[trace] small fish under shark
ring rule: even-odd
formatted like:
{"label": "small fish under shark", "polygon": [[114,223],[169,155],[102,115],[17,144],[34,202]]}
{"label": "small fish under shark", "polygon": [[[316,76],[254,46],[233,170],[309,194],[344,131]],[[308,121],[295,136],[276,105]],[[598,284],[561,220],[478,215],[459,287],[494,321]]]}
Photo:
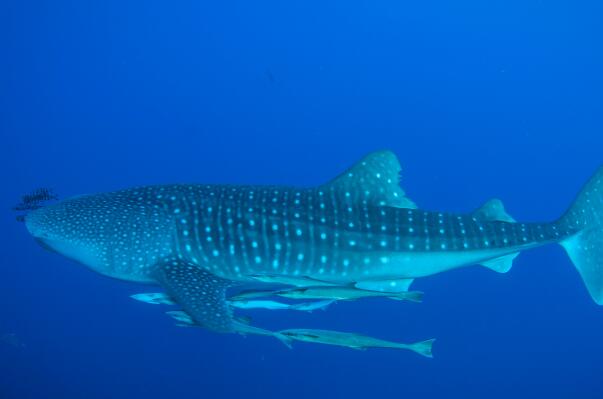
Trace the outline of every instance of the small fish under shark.
{"label": "small fish under shark", "polygon": [[409,350],[429,358],[433,357],[432,352],[432,346],[435,339],[431,339],[415,343],[407,344],[388,341],[353,333],[326,330],[310,329],[286,329],[278,332],[280,335],[292,340],[338,346],[362,350],[373,348],[385,348]]}
{"label": "small fish under shark", "polygon": [[[382,348],[407,349],[428,357],[432,357],[431,350],[434,339],[412,344],[396,343],[356,334],[326,330],[302,329],[289,329],[277,332],[257,328],[250,326],[246,323],[241,323],[236,332],[243,334],[251,334],[269,336],[273,336],[279,339],[289,347],[293,340],[325,344],[346,347],[355,349]],[[350,295],[341,296],[347,291],[342,289],[342,294],[331,293],[335,299],[291,304],[268,300],[261,300],[245,299],[245,295],[229,298],[230,305],[236,308],[243,309],[294,310],[310,312],[319,309],[325,309],[337,300],[351,300]],[[132,295],[133,299],[152,304],[177,305],[163,293],[145,293]],[[195,322],[187,313],[180,311],[170,311],[166,313],[179,322],[179,326],[196,326]],[[324,292],[317,291],[315,295],[310,288],[310,298],[329,296],[328,290]],[[279,296],[281,291],[252,291],[250,293],[269,293]],[[415,294],[409,291],[402,293],[393,293],[394,295],[407,294]],[[292,298],[300,298],[294,294],[291,296],[281,295]],[[385,293],[373,292],[377,296],[381,296]],[[307,286],[299,290],[308,290]],[[323,287],[327,289],[338,287]]]}
{"label": "small fish under shark", "polygon": [[[80,196],[33,208],[23,218],[29,232],[43,247],[72,259],[103,275],[132,282],[158,285],[194,324],[218,332],[239,332],[254,329],[234,316],[232,302],[227,299],[227,291],[253,284],[282,284],[294,290],[306,287],[322,290],[355,290],[367,293],[406,293],[414,280],[461,267],[478,264],[500,273],[508,272],[514,259],[521,251],[552,243],[562,244],[596,302],[603,305],[603,167],[599,169],[587,183],[567,212],[556,221],[544,223],[517,223],[505,210],[500,200],[492,199],[470,214],[457,214],[419,209],[399,186],[400,164],[391,151],[378,151],[369,155],[328,183],[314,187],[250,186],[181,184],[138,187],[108,193]],[[339,340],[348,340],[341,334]]]}
{"label": "small fish under shark", "polygon": [[[383,348],[409,350],[429,358],[433,357],[432,348],[435,339],[431,339],[409,344],[388,341],[354,333],[314,329],[288,329],[275,332],[251,326],[245,323],[241,323],[239,328],[235,332],[244,335],[251,334],[276,337],[288,347],[291,347],[293,341],[316,343],[328,345],[344,347],[361,350],[365,350],[371,348]],[[176,320],[180,326],[193,327],[197,326],[195,321],[185,312],[181,311],[170,311],[166,313]]]}
{"label": "small fish under shark", "polygon": [[306,286],[301,287],[281,290],[254,290],[244,291],[229,298],[233,305],[240,301],[269,296],[278,296],[293,299],[328,299],[340,301],[348,301],[371,297],[385,297],[396,300],[405,300],[415,302],[421,302],[423,298],[423,293],[419,291],[387,292],[388,291],[372,291],[359,289],[352,287],[328,286],[320,286],[316,287]]}
{"label": "small fish under shark", "polygon": [[[279,310],[293,310],[309,312],[320,309],[324,310],[337,300],[335,299],[330,299],[326,300],[292,304],[269,300],[254,300],[241,298],[234,300],[229,297],[229,304],[235,308],[244,309],[256,309]],[[142,302],[153,304],[176,305],[177,303],[172,300],[163,293],[144,293],[131,295],[132,298]]]}
{"label": "small fish under shark", "polygon": [[236,308],[243,309],[257,309],[280,310],[294,310],[307,312],[311,312],[315,310],[324,310],[332,304],[335,300],[332,299],[328,300],[291,304],[268,300],[247,300],[229,301],[230,305]]}

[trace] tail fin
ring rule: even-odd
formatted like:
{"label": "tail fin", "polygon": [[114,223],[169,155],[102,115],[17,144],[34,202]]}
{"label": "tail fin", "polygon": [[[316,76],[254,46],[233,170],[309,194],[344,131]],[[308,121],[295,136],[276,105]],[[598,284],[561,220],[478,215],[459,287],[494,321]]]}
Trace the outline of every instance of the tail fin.
{"label": "tail fin", "polygon": [[408,348],[421,355],[429,358],[433,358],[432,349],[433,344],[435,341],[435,339],[430,339],[428,340],[427,340],[408,345]]}
{"label": "tail fin", "polygon": [[593,300],[599,305],[603,305],[603,165],[597,171],[584,187],[571,207],[558,223],[558,227],[565,232],[578,231],[560,243],[566,251],[580,274]]}

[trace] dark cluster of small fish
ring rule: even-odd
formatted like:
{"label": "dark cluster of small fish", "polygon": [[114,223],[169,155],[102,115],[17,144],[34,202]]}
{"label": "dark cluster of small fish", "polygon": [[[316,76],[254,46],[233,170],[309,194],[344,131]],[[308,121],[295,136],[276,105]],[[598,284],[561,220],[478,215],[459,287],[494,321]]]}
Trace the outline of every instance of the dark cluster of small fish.
{"label": "dark cluster of small fish", "polygon": [[[28,194],[22,195],[20,203],[13,207],[13,210],[19,212],[29,212],[29,211],[41,208],[44,204],[46,202],[54,200],[58,200],[58,196],[54,193],[52,189],[46,188],[39,188],[34,190]],[[26,214],[21,214],[16,216],[16,220],[20,222],[24,222]]]}

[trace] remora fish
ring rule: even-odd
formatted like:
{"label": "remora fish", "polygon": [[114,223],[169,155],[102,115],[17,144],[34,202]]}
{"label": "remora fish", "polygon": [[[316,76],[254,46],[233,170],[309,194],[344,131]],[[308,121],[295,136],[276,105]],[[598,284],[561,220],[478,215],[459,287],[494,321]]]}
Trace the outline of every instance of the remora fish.
{"label": "remora fish", "polygon": [[[233,330],[230,332],[234,332],[243,335],[249,334],[267,336],[273,337],[278,339],[289,348],[291,348],[291,339],[285,336],[279,332],[275,332],[249,325],[244,319],[232,320]],[[177,325],[181,327],[205,327],[200,325],[185,311],[169,311],[165,313],[178,322]]]}
{"label": "remora fish", "polygon": [[[257,309],[280,310],[293,310],[311,312],[318,309],[325,309],[336,300],[326,300],[311,302],[291,304],[268,300],[251,300],[245,299],[231,300],[229,297],[229,304],[233,307],[241,309]],[[143,293],[139,294],[131,295],[132,298],[145,303],[153,304],[176,305],[173,301],[163,293]]]}
{"label": "remora fish", "polygon": [[315,286],[321,285],[319,286],[337,285],[334,283],[330,283],[326,281],[314,280],[309,278],[301,277],[282,276],[266,274],[267,275],[252,275],[248,276],[258,281],[265,283],[274,284],[289,285],[298,287]]}
{"label": "remora fish", "polygon": [[236,332],[230,307],[225,298],[225,290],[231,286],[251,281],[258,275],[302,276],[339,285],[355,284],[360,289],[389,290],[391,286],[407,288],[413,279],[473,264],[480,264],[499,272],[508,272],[514,257],[521,251],[550,243],[559,243],[565,248],[595,301],[603,305],[603,168],[599,168],[564,216],[552,223],[516,223],[504,210],[500,201],[491,200],[472,214],[462,215],[418,209],[398,185],[400,166],[393,152],[384,151],[371,154],[331,182],[314,188],[204,185],[170,185],[142,187],[69,199],[30,211],[25,218],[27,229],[43,246],[84,264],[101,274],[128,281],[158,284],[196,323],[214,331]]}
{"label": "remora fish", "polygon": [[432,352],[433,339],[410,344],[399,343],[378,339],[354,333],[341,332],[328,330],[306,329],[286,329],[278,332],[282,335],[292,340],[332,345],[364,350],[370,348],[387,348],[411,350],[421,355],[429,358],[433,357]]}
{"label": "remora fish", "polygon": [[311,312],[318,309],[325,309],[335,301],[333,300],[328,300],[291,304],[268,300],[240,300],[236,301],[229,301],[230,305],[236,308],[245,309],[258,309],[281,310],[293,310]]}
{"label": "remora fish", "polygon": [[172,300],[164,293],[143,293],[139,294],[135,294],[130,296],[132,298],[139,301],[151,304],[175,305],[176,303]]}
{"label": "remora fish", "polygon": [[328,286],[320,286],[316,287],[305,287],[273,291],[258,290],[244,291],[230,298],[233,303],[243,300],[248,300],[252,298],[271,296],[278,296],[293,299],[320,299],[343,300],[355,300],[368,297],[386,297],[397,300],[406,300],[416,302],[421,302],[423,297],[423,293],[419,291],[389,292],[363,290],[352,287]]}

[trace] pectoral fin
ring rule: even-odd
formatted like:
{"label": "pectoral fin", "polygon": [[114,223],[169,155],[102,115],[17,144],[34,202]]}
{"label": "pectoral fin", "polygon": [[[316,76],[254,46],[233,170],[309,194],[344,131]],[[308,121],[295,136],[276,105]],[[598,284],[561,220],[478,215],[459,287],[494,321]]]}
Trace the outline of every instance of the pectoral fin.
{"label": "pectoral fin", "polygon": [[197,265],[180,260],[174,259],[161,264],[157,269],[154,277],[165,290],[170,299],[181,306],[186,314],[198,325],[217,332],[234,332],[232,312],[225,299],[225,290],[231,285],[230,281],[218,277],[202,269]]}

